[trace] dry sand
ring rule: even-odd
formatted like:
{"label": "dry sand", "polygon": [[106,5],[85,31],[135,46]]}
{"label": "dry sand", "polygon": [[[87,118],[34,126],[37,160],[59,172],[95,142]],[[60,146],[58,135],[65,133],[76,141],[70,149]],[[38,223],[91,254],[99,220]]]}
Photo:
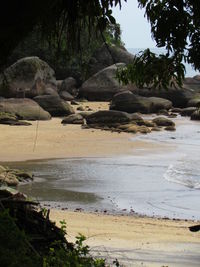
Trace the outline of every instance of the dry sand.
{"label": "dry sand", "polygon": [[194,222],[184,221],[176,221],[152,218],[145,218],[130,216],[118,216],[66,211],[52,210],[50,216],[59,226],[59,221],[65,219],[67,226],[67,239],[70,241],[74,241],[79,232],[83,234],[87,237],[86,243],[91,247],[93,255],[99,255],[107,257],[111,261],[116,258],[126,266],[169,266],[173,267],[184,266],[190,267],[195,266],[200,266],[200,233],[193,233],[188,230],[188,226],[194,225]]}
{"label": "dry sand", "polygon": [[[90,129],[81,129],[81,125],[69,125],[63,126],[61,123],[62,118],[53,118],[52,120],[46,121],[32,122],[32,126],[16,126],[0,125],[0,161],[21,161],[38,159],[59,158],[86,157],[104,157],[126,155],[134,154],[136,149],[141,151],[145,147],[148,151],[164,149],[165,145],[157,147],[158,146],[150,142],[138,141],[132,142],[130,139],[133,135],[126,133],[120,133]],[[85,108],[89,107],[93,110],[103,110],[108,109],[108,103],[96,102],[88,102],[79,104]]]}
{"label": "dry sand", "polygon": [[[117,257],[122,262],[129,266],[174,266],[172,267],[185,266],[189,267],[196,266],[200,266],[200,233],[189,233],[187,227],[193,223],[182,221],[172,221],[160,220],[149,218],[143,218],[123,216],[112,216],[108,215],[65,212],[54,210],[51,213],[51,219],[58,221],[65,219],[67,223],[68,240],[73,240],[76,235],[80,232],[84,234],[88,237],[87,243],[91,246],[94,253],[100,253],[111,260]],[[21,161],[35,159],[60,158],[83,157],[104,157],[126,155],[130,155],[134,153],[143,153],[143,148],[145,148],[145,153],[154,151],[158,152],[165,149],[169,149],[169,146],[158,146],[150,142],[136,141],[130,141],[132,134],[121,133],[121,134],[98,130],[87,129],[83,129],[78,125],[69,125],[65,126],[61,125],[61,119],[55,118],[50,121],[33,122],[33,126],[12,126],[0,125],[0,161]],[[88,106],[94,110],[104,109],[108,109],[108,103],[99,103],[80,103],[84,107]]]}

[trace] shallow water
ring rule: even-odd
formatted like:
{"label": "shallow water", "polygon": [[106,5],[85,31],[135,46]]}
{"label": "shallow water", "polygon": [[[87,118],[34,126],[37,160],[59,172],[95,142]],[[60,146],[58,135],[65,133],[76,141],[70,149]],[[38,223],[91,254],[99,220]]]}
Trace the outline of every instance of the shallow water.
{"label": "shallow water", "polygon": [[11,163],[8,165],[33,171],[35,175],[35,181],[32,183],[20,185],[19,189],[23,192],[41,201],[65,208],[75,209],[80,208],[90,211],[107,211],[115,213],[130,213],[134,212],[151,216],[157,216],[175,218],[200,219],[200,209],[199,205],[200,193],[200,143],[199,139],[200,133],[200,123],[183,118],[177,127],[177,132],[154,132],[150,134],[132,138],[133,142],[137,139],[141,139],[147,142],[152,142],[164,144],[171,149],[158,150],[156,153],[145,153],[145,148],[141,153],[134,152],[133,156],[125,157],[101,158],[87,158],[65,159],[42,161],[34,161],[18,163]]}

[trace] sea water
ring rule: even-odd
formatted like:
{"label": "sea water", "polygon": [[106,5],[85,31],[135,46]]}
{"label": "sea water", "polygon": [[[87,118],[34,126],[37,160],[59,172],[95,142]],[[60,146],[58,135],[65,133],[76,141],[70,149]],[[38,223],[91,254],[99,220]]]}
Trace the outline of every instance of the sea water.
{"label": "sea water", "polygon": [[83,209],[89,211],[99,211],[115,213],[141,214],[142,215],[189,219],[200,219],[200,209],[199,205],[200,193],[200,123],[192,121],[186,118],[176,118],[177,132],[153,132],[147,135],[130,136],[132,142],[139,140],[152,143],[158,147],[158,149],[149,150],[143,146],[142,148],[134,149],[131,156],[124,156],[116,155],[111,158],[84,158],[62,159],[43,161],[39,161],[11,164],[13,167],[23,168],[34,171],[35,177],[35,181],[32,183],[20,185],[19,189],[23,192],[39,200],[46,204],[50,204],[56,207],[72,209]]}

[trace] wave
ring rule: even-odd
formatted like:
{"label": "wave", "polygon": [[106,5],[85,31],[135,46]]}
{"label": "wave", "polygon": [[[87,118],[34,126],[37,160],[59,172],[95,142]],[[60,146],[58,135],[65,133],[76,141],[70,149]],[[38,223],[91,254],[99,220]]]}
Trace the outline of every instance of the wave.
{"label": "wave", "polygon": [[167,170],[164,175],[163,175],[165,179],[171,182],[177,183],[185,186],[192,189],[200,189],[200,182],[196,177],[200,178],[198,177],[200,176],[195,173],[194,174],[194,169],[188,169],[190,168],[184,169],[183,165],[181,166],[175,166],[172,164],[170,164]]}

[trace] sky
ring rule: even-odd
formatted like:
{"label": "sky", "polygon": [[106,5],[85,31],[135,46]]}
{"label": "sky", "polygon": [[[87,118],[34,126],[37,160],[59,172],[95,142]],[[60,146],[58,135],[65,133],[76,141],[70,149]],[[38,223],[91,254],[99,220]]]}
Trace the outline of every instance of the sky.
{"label": "sky", "polygon": [[144,16],[144,10],[139,9],[137,0],[127,0],[127,2],[122,1],[122,9],[120,10],[118,5],[116,8],[113,8],[113,14],[116,19],[117,22],[121,25],[122,35],[122,40],[125,44],[126,49],[127,48],[154,48],[156,47],[156,43],[152,40],[151,36],[150,25],[147,20]]}

